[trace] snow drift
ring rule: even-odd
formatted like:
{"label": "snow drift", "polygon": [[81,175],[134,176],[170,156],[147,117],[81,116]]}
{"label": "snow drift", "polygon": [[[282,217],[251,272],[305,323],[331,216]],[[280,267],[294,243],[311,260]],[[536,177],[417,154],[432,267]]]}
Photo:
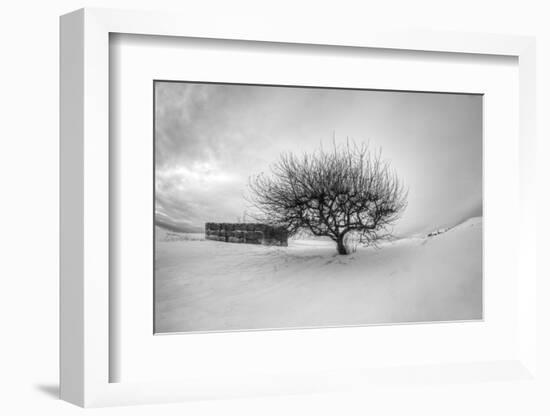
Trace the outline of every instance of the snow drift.
{"label": "snow drift", "polygon": [[407,238],[387,243],[377,249],[361,247],[348,256],[336,255],[333,241],[315,240],[289,240],[289,247],[275,247],[235,244],[205,240],[203,234],[183,234],[156,228],[155,293],[155,332],[212,331],[330,326],[482,319],[482,218],[471,218],[460,225],[431,236]]}

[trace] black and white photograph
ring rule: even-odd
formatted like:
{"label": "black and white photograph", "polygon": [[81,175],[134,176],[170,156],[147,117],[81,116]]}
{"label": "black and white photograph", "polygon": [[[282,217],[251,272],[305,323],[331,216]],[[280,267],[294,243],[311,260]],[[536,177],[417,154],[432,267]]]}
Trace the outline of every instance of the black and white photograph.
{"label": "black and white photograph", "polygon": [[483,210],[483,95],[477,94],[354,89],[300,86],[258,85],[156,80],[154,84],[154,332],[158,334],[330,327],[483,320],[482,220]]}

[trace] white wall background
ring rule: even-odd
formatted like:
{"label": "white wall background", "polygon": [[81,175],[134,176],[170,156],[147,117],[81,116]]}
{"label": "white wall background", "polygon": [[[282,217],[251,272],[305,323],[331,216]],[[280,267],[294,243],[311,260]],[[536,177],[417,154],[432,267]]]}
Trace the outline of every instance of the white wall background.
{"label": "white wall background", "polygon": [[[81,409],[57,400],[58,336],[58,28],[58,16],[83,6],[171,10],[194,13],[208,21],[210,13],[224,14],[229,19],[236,14],[258,15],[287,24],[301,24],[306,31],[309,24],[322,25],[335,31],[340,26],[378,25],[397,27],[415,27],[448,30],[534,35],[538,36],[539,174],[541,193],[539,235],[541,253],[550,247],[543,237],[550,229],[548,217],[550,165],[550,122],[550,39],[549,12],[545,1],[462,0],[458,1],[417,0],[379,1],[261,1],[243,0],[224,1],[114,0],[109,1],[29,0],[3,2],[0,14],[0,70],[2,85],[0,92],[1,147],[0,160],[2,199],[0,204],[1,234],[1,267],[0,314],[2,325],[0,348],[0,413],[8,415],[27,414],[77,414]],[[187,414],[192,415],[238,414],[265,415],[294,414],[432,414],[461,415],[468,414],[535,415],[550,414],[550,405],[546,394],[550,387],[535,389],[528,383],[521,385],[500,383],[480,385],[438,385],[436,397],[421,386],[403,389],[388,387],[387,393],[371,397],[366,391],[323,395],[189,403],[183,404],[94,410],[95,414]],[[543,349],[550,352],[549,331],[540,331]],[[550,276],[547,260],[540,258],[543,275]],[[542,282],[538,292],[550,294],[549,282]],[[540,310],[550,316],[549,306],[542,304]],[[548,357],[542,356],[543,363],[549,375]]]}

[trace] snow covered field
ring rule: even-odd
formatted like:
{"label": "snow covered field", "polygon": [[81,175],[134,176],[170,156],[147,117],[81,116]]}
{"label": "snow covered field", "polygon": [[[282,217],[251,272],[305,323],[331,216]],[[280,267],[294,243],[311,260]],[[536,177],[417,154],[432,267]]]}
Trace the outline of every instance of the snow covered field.
{"label": "snow covered field", "polygon": [[157,228],[155,283],[155,332],[212,331],[277,328],[355,325],[391,323],[482,319],[482,218],[473,218],[457,226],[435,236],[408,238],[385,244],[380,249],[359,247],[355,253],[347,256],[337,255],[333,241],[313,240],[291,240],[288,248],[206,241],[203,234],[179,234]]}

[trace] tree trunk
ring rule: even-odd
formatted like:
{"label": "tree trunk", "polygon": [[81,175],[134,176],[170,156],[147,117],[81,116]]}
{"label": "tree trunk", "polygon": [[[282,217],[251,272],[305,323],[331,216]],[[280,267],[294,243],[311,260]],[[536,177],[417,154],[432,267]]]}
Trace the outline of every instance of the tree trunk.
{"label": "tree trunk", "polygon": [[344,236],[342,235],[337,238],[337,248],[338,254],[343,255],[347,255],[348,253],[348,252],[344,244]]}

